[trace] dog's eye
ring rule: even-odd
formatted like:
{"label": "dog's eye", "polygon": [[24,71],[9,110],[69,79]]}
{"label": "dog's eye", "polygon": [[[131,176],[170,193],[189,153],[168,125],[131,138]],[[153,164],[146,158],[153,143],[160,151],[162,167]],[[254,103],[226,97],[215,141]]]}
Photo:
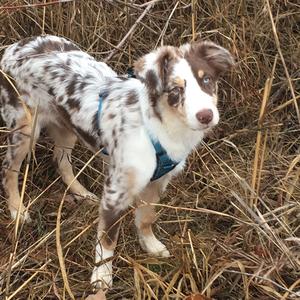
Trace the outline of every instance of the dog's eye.
{"label": "dog's eye", "polygon": [[173,106],[177,106],[181,99],[181,95],[183,91],[183,89],[179,87],[175,87],[169,91],[168,94],[168,101],[169,105]]}
{"label": "dog's eye", "polygon": [[207,75],[203,77],[203,83],[205,84],[209,84],[211,81],[211,77]]}
{"label": "dog's eye", "polygon": [[181,92],[181,88],[179,87],[173,87],[175,88],[171,89],[169,93],[175,95],[176,94],[180,94]]}

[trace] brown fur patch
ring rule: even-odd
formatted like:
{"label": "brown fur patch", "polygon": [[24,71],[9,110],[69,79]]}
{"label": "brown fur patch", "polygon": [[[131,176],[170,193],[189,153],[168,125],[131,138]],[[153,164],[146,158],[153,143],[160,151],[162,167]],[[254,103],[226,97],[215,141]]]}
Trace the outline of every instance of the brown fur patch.
{"label": "brown fur patch", "polygon": [[130,105],[129,106],[137,103],[138,101],[138,94],[133,90],[132,90],[128,92],[127,96],[126,105]]}
{"label": "brown fur patch", "polygon": [[117,240],[120,224],[120,220],[122,217],[122,212],[117,212],[112,209],[108,210],[103,210],[101,216],[103,219],[103,223],[104,227],[102,230],[104,231],[104,235],[101,241],[103,245],[106,249],[114,249]]}
{"label": "brown fur patch", "polygon": [[[198,73],[199,70],[201,70],[205,73],[203,75],[208,73],[210,75],[217,78],[219,74],[229,69],[233,66],[234,62],[233,58],[227,50],[211,42],[204,41],[206,42],[200,42],[192,44],[189,50],[185,53],[185,57],[193,68],[193,71],[200,77]],[[203,67],[200,66],[203,65]]]}
{"label": "brown fur patch", "polygon": [[[17,121],[16,125],[17,129],[11,133],[10,137],[8,140],[10,144],[13,144],[13,147],[9,148],[7,154],[4,165],[6,165],[7,169],[3,169],[3,176],[4,190],[7,196],[8,200],[8,206],[10,210],[18,210],[19,204],[21,200],[19,195],[18,184],[18,175],[22,162],[25,158],[29,150],[30,141],[30,137],[32,130],[31,123],[25,116]],[[21,204],[21,213],[23,213],[25,209],[24,204]]]}
{"label": "brown fur patch", "polygon": [[[10,83],[2,73],[0,71],[0,89],[2,89],[6,91],[8,95],[8,99],[4,98],[4,97],[0,99],[0,103],[3,102],[3,103],[6,102],[14,107],[16,107],[21,104],[18,98],[18,96],[16,92]],[[13,79],[12,82],[14,83]]]}
{"label": "brown fur patch", "polygon": [[22,47],[31,42],[37,39],[37,37],[35,36],[33,37],[29,37],[22,39],[19,43],[18,41],[18,46],[21,47]]}
{"label": "brown fur patch", "polygon": [[69,96],[73,96],[74,92],[75,92],[75,88],[78,81],[78,76],[75,74],[72,78],[67,86],[66,90],[66,94]]}
{"label": "brown fur patch", "polygon": [[138,205],[139,205],[136,210],[136,214],[139,214],[139,222],[137,225],[140,234],[144,235],[145,236],[153,234],[152,229],[152,224],[156,221],[155,207],[149,203],[155,203],[159,202],[160,187],[160,183],[159,181],[157,182],[153,182],[147,186],[139,196],[138,201]]}
{"label": "brown fur patch", "polygon": [[[56,109],[60,116],[60,119],[63,121],[64,125],[69,127],[70,128],[72,127],[71,123],[72,124],[70,115],[67,110],[66,110],[64,106],[57,104],[59,105],[55,106]],[[61,99],[63,102],[63,97],[61,96],[62,99]]]}
{"label": "brown fur patch", "polygon": [[161,120],[162,119],[160,114],[157,108],[157,103],[159,99],[160,96],[158,92],[159,79],[153,70],[148,70],[146,74],[145,83],[147,87],[149,95],[151,105],[153,109],[154,114]]}
{"label": "brown fur patch", "polygon": [[110,120],[114,119],[117,115],[113,113],[109,113],[108,116],[109,121]]}
{"label": "brown fur patch", "polygon": [[[191,47],[190,51],[186,54],[186,59],[190,65],[195,78],[202,89],[204,91],[210,95],[214,94],[214,84],[205,84],[203,83],[203,79],[204,75],[207,75],[211,77],[214,82],[217,78],[217,73],[215,69],[204,59],[204,50],[200,48],[202,47],[197,46],[197,47],[193,46],[195,47]],[[198,75],[200,69],[203,73],[202,78]]]}
{"label": "brown fur patch", "polygon": [[36,54],[50,53],[51,52],[56,51],[65,52],[77,50],[80,50],[80,48],[75,45],[70,43],[62,42],[47,40],[42,40],[34,50],[35,50]]}
{"label": "brown fur patch", "polygon": [[198,71],[198,76],[201,80],[202,79],[204,75],[204,71],[200,69]]}
{"label": "brown fur patch", "polygon": [[144,236],[151,235],[153,234],[152,228],[152,224],[155,222],[156,218],[156,216],[154,210],[149,208],[149,209],[146,214],[143,215],[143,219],[140,225],[139,229],[140,233]]}
{"label": "brown fur patch", "polygon": [[136,180],[136,174],[134,169],[131,168],[127,169],[124,173],[126,174],[124,175],[127,180],[126,179],[127,186],[127,190],[129,194],[132,194],[132,192],[135,188]]}
{"label": "brown fur patch", "polygon": [[138,59],[134,64],[134,70],[136,75],[141,72],[143,72],[145,65],[145,58],[141,57],[143,58]]}
{"label": "brown fur patch", "polygon": [[186,81],[183,79],[179,77],[176,77],[174,80],[174,84],[179,87],[184,88],[185,88],[186,85]]}
{"label": "brown fur patch", "polygon": [[159,74],[162,83],[162,87],[163,91],[165,89],[168,82],[169,77],[173,70],[174,65],[177,60],[178,55],[176,54],[179,52],[174,50],[177,48],[170,46],[165,46],[161,51],[157,59]]}
{"label": "brown fur patch", "polygon": [[[188,51],[183,54],[190,65],[194,75],[200,86],[201,86],[202,90],[211,95],[215,92],[215,83],[219,75],[223,72],[230,68],[234,63],[233,59],[229,52],[223,48],[211,42],[199,42],[191,45]],[[205,84],[203,83],[203,79],[206,75],[212,78],[211,83]]]}
{"label": "brown fur patch", "polygon": [[90,133],[84,130],[77,126],[73,125],[80,139],[84,141],[87,145],[93,147],[91,148],[96,149],[98,144],[97,143],[97,138]]}
{"label": "brown fur patch", "polygon": [[51,96],[55,96],[53,87],[50,87],[48,90],[48,94]]}
{"label": "brown fur patch", "polygon": [[183,97],[184,89],[179,87],[174,87],[168,94],[168,104],[171,106],[175,107],[179,105],[183,100]]}
{"label": "brown fur patch", "polygon": [[106,249],[109,250],[114,250],[117,244],[117,240],[118,239],[112,240],[106,235],[102,238],[101,242],[101,246]]}
{"label": "brown fur patch", "polygon": [[80,100],[70,97],[72,98],[68,98],[67,103],[69,106],[69,108],[74,110],[79,111],[81,107]]}
{"label": "brown fur patch", "polygon": [[150,94],[157,94],[158,90],[157,92],[159,81],[157,80],[159,80],[157,76],[154,71],[150,70],[148,70],[145,77],[145,83],[148,88]]}

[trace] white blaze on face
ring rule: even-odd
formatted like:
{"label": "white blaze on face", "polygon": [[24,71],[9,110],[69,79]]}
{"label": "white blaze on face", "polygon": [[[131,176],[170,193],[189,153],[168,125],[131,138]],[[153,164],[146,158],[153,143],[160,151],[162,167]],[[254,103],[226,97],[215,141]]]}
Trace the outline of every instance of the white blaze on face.
{"label": "white blaze on face", "polygon": [[[208,94],[204,91],[201,88],[193,74],[192,70],[189,64],[185,59],[181,59],[179,62],[174,65],[173,76],[183,78],[186,82],[185,95],[184,108],[186,116],[186,121],[189,127],[194,130],[199,130],[215,126],[219,121],[219,113],[216,106],[214,96]],[[197,113],[208,109],[212,110],[213,114],[212,120],[207,124],[203,124],[197,119],[196,115]]]}

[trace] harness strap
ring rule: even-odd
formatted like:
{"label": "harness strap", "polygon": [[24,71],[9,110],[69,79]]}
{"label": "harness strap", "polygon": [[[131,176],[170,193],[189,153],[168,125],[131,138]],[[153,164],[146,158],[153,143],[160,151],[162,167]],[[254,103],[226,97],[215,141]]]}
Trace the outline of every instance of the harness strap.
{"label": "harness strap", "polygon": [[105,90],[105,92],[99,94],[98,106],[97,117],[97,121],[98,125],[100,124],[100,120],[102,111],[102,107],[104,98],[105,98],[109,95],[108,94]]}
{"label": "harness strap", "polygon": [[179,163],[179,162],[172,160],[169,156],[166,151],[158,141],[154,141],[151,137],[151,141],[155,150],[156,154],[156,168],[152,177],[151,180],[152,181],[156,180],[173,170]]}
{"label": "harness strap", "polygon": [[[107,93],[103,92],[105,93],[100,93],[99,96],[98,103],[97,120],[98,127],[100,128],[100,123],[101,115],[102,111],[103,99],[108,96],[108,93]],[[102,154],[107,155],[108,155],[108,153],[106,149],[104,147],[101,151]]]}

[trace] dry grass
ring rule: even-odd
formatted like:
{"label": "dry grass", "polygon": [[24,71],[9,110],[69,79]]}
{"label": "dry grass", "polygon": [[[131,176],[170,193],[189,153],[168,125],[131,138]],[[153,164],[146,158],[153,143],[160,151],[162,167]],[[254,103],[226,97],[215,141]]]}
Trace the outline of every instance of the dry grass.
{"label": "dry grass", "polygon": [[[152,259],[142,252],[138,244],[130,210],[124,221],[114,262],[114,287],[107,295],[109,299],[184,299],[187,295],[201,293],[215,299],[300,299],[300,240],[299,236],[300,200],[299,177],[300,173],[299,84],[300,51],[299,36],[299,4],[294,0],[284,0],[152,1],[151,6],[143,1],[72,1],[44,6],[40,4],[60,1],[0,0],[0,50],[23,37],[45,33],[64,36],[76,42],[86,51],[101,60],[108,58],[108,63],[122,74],[138,56],[161,44],[178,45],[196,38],[208,38],[230,49],[237,59],[236,69],[220,84],[220,106],[222,121],[203,146],[191,155],[185,172],[172,183],[158,208],[159,217],[155,230],[172,251],[172,259]],[[30,169],[26,179],[25,202],[30,204],[34,223],[15,230],[15,225],[10,221],[4,197],[0,196],[0,270],[3,275],[0,299],[69,299],[58,260],[55,231],[59,205],[64,193],[64,188],[51,162],[52,143],[46,138],[38,145],[30,163]],[[70,288],[76,299],[82,299],[92,291],[89,281],[93,264],[94,246],[97,217],[97,208],[83,203],[77,204],[67,195],[60,216],[60,236],[63,259]],[[87,166],[91,153],[79,145],[74,153],[75,167],[78,173],[85,165],[81,181],[95,193],[101,195],[104,167],[101,161],[96,158]],[[3,124],[0,130],[0,154],[2,159],[5,149],[5,138],[8,133]],[[137,27],[132,27],[146,9],[144,15]]]}

